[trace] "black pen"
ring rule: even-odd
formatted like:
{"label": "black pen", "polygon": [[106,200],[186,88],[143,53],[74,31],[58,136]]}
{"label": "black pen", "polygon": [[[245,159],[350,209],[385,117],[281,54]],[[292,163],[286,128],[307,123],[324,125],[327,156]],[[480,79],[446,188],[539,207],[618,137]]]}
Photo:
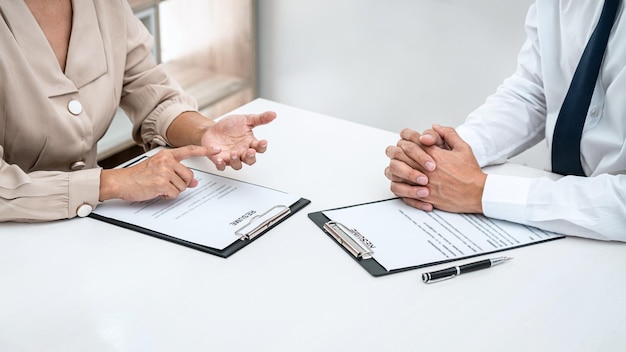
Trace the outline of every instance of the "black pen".
{"label": "black pen", "polygon": [[424,283],[434,282],[452,278],[458,275],[466,273],[483,269],[489,268],[495,265],[503,263],[512,259],[514,259],[510,257],[496,257],[498,258],[487,259],[476,262],[448,268],[445,269],[422,274],[422,279]]}

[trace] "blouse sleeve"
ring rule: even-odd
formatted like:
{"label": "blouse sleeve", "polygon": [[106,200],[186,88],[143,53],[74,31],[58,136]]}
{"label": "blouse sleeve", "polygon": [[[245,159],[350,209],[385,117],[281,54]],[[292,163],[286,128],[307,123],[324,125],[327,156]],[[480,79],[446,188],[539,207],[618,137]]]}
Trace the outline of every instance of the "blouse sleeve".
{"label": "blouse sleeve", "polygon": [[26,173],[16,165],[10,165],[3,160],[4,149],[0,145],[0,221],[33,222],[63,219],[76,217],[79,206],[86,204],[94,208],[98,203],[99,197],[99,182],[101,169],[97,168],[71,172],[53,171],[39,171]]}
{"label": "blouse sleeve", "polygon": [[184,92],[181,88],[168,74],[162,65],[157,65],[152,54],[153,42],[154,40],[142,23],[134,15],[126,3],[127,29],[127,51],[122,93],[120,106],[130,117],[133,123],[133,135],[136,142],[143,145],[148,149],[169,144],[166,137],[166,131],[170,124],[177,116],[186,111],[197,111],[197,104],[194,98]]}

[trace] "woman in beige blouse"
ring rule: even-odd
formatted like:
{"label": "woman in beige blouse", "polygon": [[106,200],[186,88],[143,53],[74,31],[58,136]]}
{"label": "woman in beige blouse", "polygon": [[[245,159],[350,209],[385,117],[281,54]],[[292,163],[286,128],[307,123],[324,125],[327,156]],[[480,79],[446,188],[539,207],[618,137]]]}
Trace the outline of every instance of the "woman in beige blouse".
{"label": "woman in beige blouse", "polygon": [[[208,156],[221,171],[229,166],[235,169],[255,162],[255,154],[265,152],[268,142],[254,138],[253,127],[271,122],[276,116],[272,111],[257,115],[233,115],[216,123],[198,113],[196,104],[154,61],[151,54],[152,38],[140,21],[135,18],[126,0],[13,0],[0,2],[0,130],[0,221],[43,221],[87,215],[99,202],[115,198],[137,201],[160,197],[173,198],[188,187],[194,187],[197,183],[191,171],[179,162],[191,156]],[[105,134],[119,105],[132,119],[134,140],[148,148],[165,145],[179,148],[164,149],[141,164],[122,169],[102,170],[96,163],[96,142]]]}

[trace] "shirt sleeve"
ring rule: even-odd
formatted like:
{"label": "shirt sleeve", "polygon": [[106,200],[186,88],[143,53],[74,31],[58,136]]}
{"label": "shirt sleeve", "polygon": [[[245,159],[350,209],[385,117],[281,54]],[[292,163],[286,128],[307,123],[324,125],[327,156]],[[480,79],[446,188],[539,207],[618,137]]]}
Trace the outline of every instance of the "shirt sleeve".
{"label": "shirt sleeve", "polygon": [[527,37],[518,56],[518,63],[515,73],[504,81],[493,95],[487,98],[484,104],[470,114],[465,122],[456,129],[459,135],[471,145],[478,162],[482,166],[501,163],[538,143],[544,138],[546,113],[546,105],[543,84],[539,43],[537,32],[537,20],[535,4],[530,9],[526,19],[525,28]]}
{"label": "shirt sleeve", "polygon": [[568,235],[604,240],[626,241],[626,175],[613,175],[605,174],[592,177],[568,176],[555,180],[546,177],[538,178],[529,178],[489,174],[483,194],[483,211],[486,216],[514,222]]}
{"label": "shirt sleeve", "polygon": [[16,165],[11,165],[2,160],[3,150],[0,146],[0,221],[32,222],[47,221],[77,217],[77,209],[84,204],[88,204],[94,209],[99,202],[99,186],[101,169],[97,168],[72,172],[50,171],[41,171],[26,173]]}
{"label": "shirt sleeve", "polygon": [[165,70],[164,65],[157,65],[152,54],[153,38],[142,23],[134,15],[126,3],[127,29],[127,53],[120,106],[129,116],[133,123],[133,135],[136,142],[150,148],[169,144],[166,135],[167,129],[173,120],[182,113],[186,111],[197,111],[197,102],[179,86]]}

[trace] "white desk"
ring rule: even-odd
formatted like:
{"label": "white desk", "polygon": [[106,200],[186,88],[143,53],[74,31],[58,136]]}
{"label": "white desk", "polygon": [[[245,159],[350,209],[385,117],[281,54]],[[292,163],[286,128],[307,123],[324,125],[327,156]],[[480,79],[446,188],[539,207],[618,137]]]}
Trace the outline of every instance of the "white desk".
{"label": "white desk", "polygon": [[[306,217],[309,212],[392,197],[383,170],[388,162],[383,150],[398,139],[396,134],[258,99],[238,111],[255,112],[270,109],[277,111],[279,118],[270,125],[256,129],[256,135],[270,141],[268,152],[258,158],[257,164],[237,172],[230,170],[226,174],[311,199],[313,203],[227,260],[88,218],[42,224],[0,224],[0,351],[440,351],[613,351],[626,350],[626,245],[570,238],[508,251],[516,260],[493,269],[481,271],[431,285],[421,283],[421,269],[374,279]],[[522,166],[514,172],[529,172]]]}

